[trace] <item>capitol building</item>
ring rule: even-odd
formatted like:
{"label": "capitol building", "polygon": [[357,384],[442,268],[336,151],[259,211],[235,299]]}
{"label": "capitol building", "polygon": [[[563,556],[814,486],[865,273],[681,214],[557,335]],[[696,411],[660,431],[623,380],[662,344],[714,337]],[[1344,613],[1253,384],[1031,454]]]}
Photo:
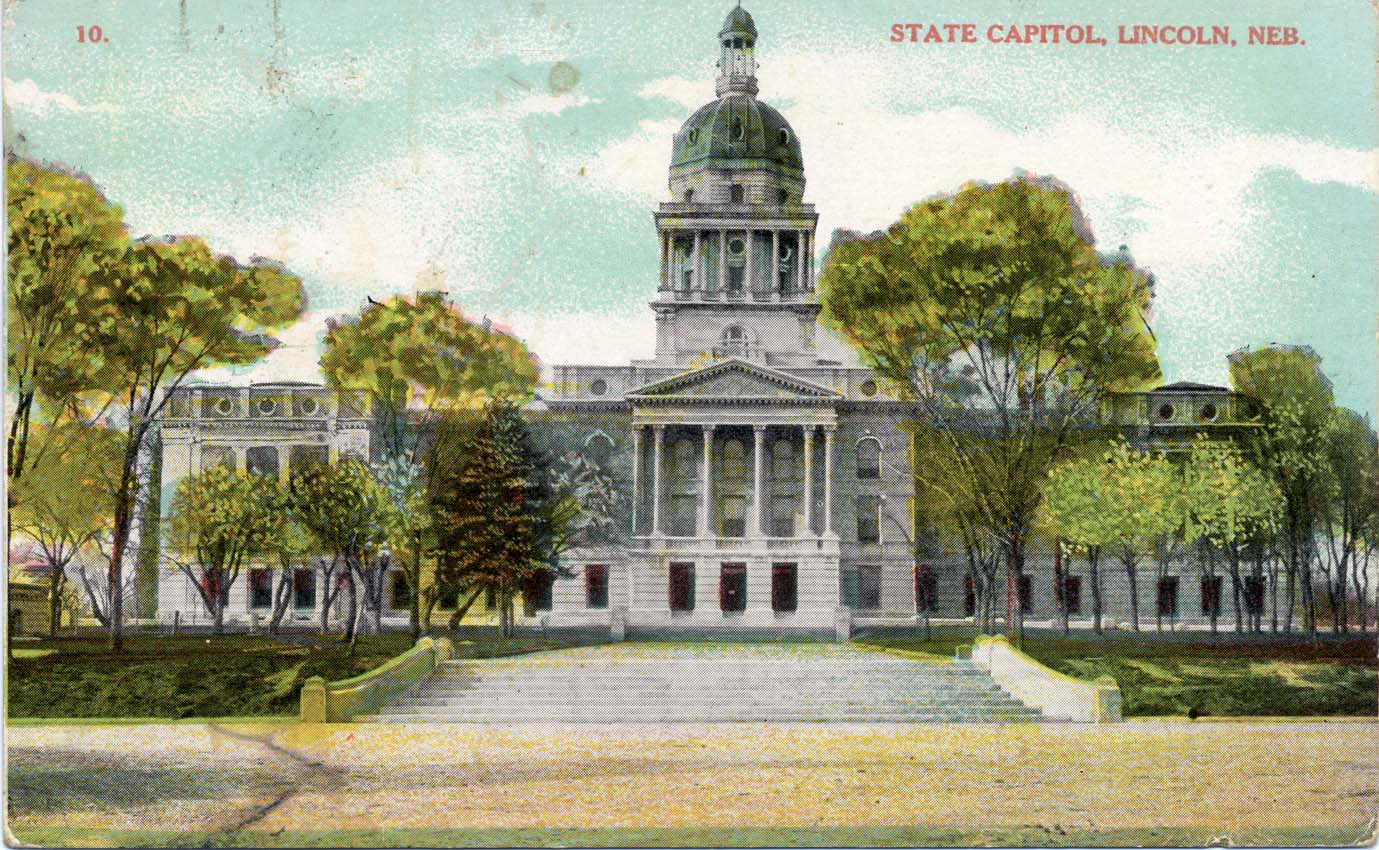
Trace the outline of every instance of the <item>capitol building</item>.
{"label": "capitol building", "polygon": [[[669,200],[653,211],[659,258],[651,307],[656,325],[654,357],[620,366],[555,365],[551,383],[529,410],[534,432],[554,451],[579,451],[611,474],[629,504],[619,539],[603,548],[566,551],[559,574],[528,587],[518,622],[546,628],[610,628],[617,634],[696,632],[839,634],[866,624],[914,623],[920,597],[931,598],[935,617],[959,620],[974,615],[975,598],[961,551],[917,561],[910,430],[915,411],[821,328],[815,278],[817,212],[807,200],[803,142],[782,114],[758,98],[755,22],[740,6],[729,13],[717,35],[718,75],[712,98],[690,116],[670,141]],[[202,386],[182,388],[161,424],[159,477],[166,495],[180,477],[214,462],[283,476],[300,463],[370,454],[370,420],[362,406],[315,385],[269,384],[238,388]],[[1126,408],[1124,424],[1152,444],[1155,430],[1180,437],[1208,406],[1221,423],[1233,416],[1233,395],[1223,388],[1181,384],[1142,396]],[[1033,552],[1017,593],[1032,618],[1054,618],[1051,559]],[[163,572],[158,593],[159,619],[206,620],[198,595],[181,576]],[[244,621],[268,604],[269,565],[235,587],[225,619]],[[1204,617],[1208,588],[1196,594],[1174,574],[1172,600],[1174,620]],[[314,621],[320,602],[313,570],[294,577],[296,620]],[[1108,620],[1125,617],[1126,577],[1106,570]],[[1142,581],[1140,610],[1151,618],[1164,607],[1164,576]],[[399,573],[391,583],[391,622],[405,623],[409,598]],[[1077,580],[1079,564],[1066,564],[1067,575]]]}

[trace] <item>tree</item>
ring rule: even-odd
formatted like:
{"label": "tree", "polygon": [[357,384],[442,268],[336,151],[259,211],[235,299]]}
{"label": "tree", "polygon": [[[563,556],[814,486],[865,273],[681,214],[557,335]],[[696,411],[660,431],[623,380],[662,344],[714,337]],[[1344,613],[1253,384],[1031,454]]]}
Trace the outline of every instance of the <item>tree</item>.
{"label": "tree", "polygon": [[1112,546],[1127,574],[1133,631],[1140,631],[1138,568],[1142,555],[1148,549],[1153,549],[1156,541],[1177,533],[1182,523],[1182,505],[1178,468],[1162,454],[1137,451],[1122,441],[1115,444],[1105,456],[1105,493]]}
{"label": "tree", "polygon": [[[1348,583],[1352,572],[1360,568],[1359,561],[1366,533],[1379,508],[1368,492],[1379,469],[1379,456],[1374,435],[1365,419],[1349,410],[1337,408],[1333,412],[1323,437],[1327,474],[1319,514],[1321,556],[1318,560],[1332,613],[1333,630],[1338,633],[1349,630]],[[1357,596],[1363,615],[1364,598]]]}
{"label": "tree", "polygon": [[440,293],[425,293],[413,298],[398,296],[381,303],[372,303],[355,319],[331,325],[320,364],[329,384],[340,391],[365,394],[371,399],[378,445],[376,469],[406,527],[398,529],[398,549],[411,550],[402,563],[412,590],[411,617],[413,633],[419,637],[424,607],[427,618],[436,598],[435,588],[421,588],[423,549],[429,517],[416,508],[424,502],[429,467],[445,465],[447,444],[432,433],[450,431],[454,420],[477,411],[493,399],[526,399],[538,379],[535,361],[520,340],[492,329],[486,319],[482,326],[471,322]]}
{"label": "tree", "polygon": [[1008,600],[1023,569],[1024,551],[1035,522],[1047,470],[1099,424],[1100,406],[1110,393],[1145,389],[1160,378],[1154,339],[1145,322],[1151,296],[1150,279],[1123,258],[1103,262],[1070,191],[1049,181],[1020,178],[993,186],[972,185],[952,197],[919,203],[882,235],[836,238],[821,278],[824,315],[878,372],[901,387],[917,402],[926,424],[948,440],[959,474],[972,480],[979,526],[999,541],[1007,554]]}
{"label": "tree", "polygon": [[[1198,543],[1203,553],[1204,578],[1213,578],[1214,553],[1218,550],[1226,554],[1236,613],[1236,632],[1243,632],[1242,605],[1243,585],[1241,565],[1247,546],[1256,539],[1273,533],[1276,528],[1282,498],[1275,483],[1247,460],[1235,446],[1213,441],[1204,434],[1198,434],[1182,470],[1183,517],[1182,536],[1185,542]],[[1216,632],[1220,601],[1218,596],[1210,612],[1211,628]]]}
{"label": "tree", "polygon": [[[1311,569],[1313,537],[1327,473],[1324,443],[1321,438],[1332,418],[1333,396],[1331,385],[1320,370],[1320,358],[1306,346],[1272,346],[1255,350],[1243,349],[1229,355],[1231,382],[1235,390],[1253,399],[1261,407],[1256,426],[1247,430],[1245,440],[1252,462],[1275,482],[1284,499],[1280,530],[1286,557],[1287,588],[1284,629],[1290,632],[1299,582],[1301,586],[1304,627],[1310,634],[1316,631]],[[1277,600],[1275,595],[1273,629],[1278,629]]]}
{"label": "tree", "polygon": [[[120,208],[108,202],[87,178],[22,160],[11,160],[6,168],[8,243],[7,329],[9,346],[8,383],[13,397],[7,442],[8,481],[13,485],[42,458],[43,450],[30,451],[34,417],[55,425],[80,410],[83,394],[103,386],[91,323],[100,312],[101,298],[92,281],[118,266],[127,251],[129,242]],[[44,436],[73,437],[80,433],[56,428]]]}
{"label": "tree", "polygon": [[[1111,494],[1115,487],[1112,481],[1116,473],[1109,458],[1083,458],[1061,463],[1050,472],[1044,495],[1044,507],[1049,519],[1048,523],[1063,546],[1086,557],[1089,569],[1088,579],[1093,603],[1092,619],[1094,632],[1101,635],[1103,606],[1099,568],[1100,556],[1103,548],[1118,541],[1118,518],[1114,515],[1118,508]],[[1067,628],[1067,608],[1062,611],[1065,632]]]}
{"label": "tree", "polygon": [[46,560],[50,610],[50,635],[56,634],[62,602],[68,591],[68,571],[73,559],[95,547],[109,525],[111,504],[110,485],[120,460],[119,434],[108,429],[71,423],[53,429],[57,434],[48,434],[46,429],[35,429],[33,433],[53,448],[41,463],[31,468],[28,474],[14,483],[15,503],[11,518],[14,530],[33,540]]}
{"label": "tree", "polygon": [[464,464],[436,483],[431,495],[436,537],[439,584],[472,594],[452,618],[452,628],[479,593],[491,589],[498,600],[503,635],[511,634],[509,603],[513,592],[534,571],[543,567],[537,545],[538,515],[528,495],[528,481],[533,469],[525,427],[516,408],[507,402],[494,402],[467,445]]}
{"label": "tree", "polygon": [[287,495],[274,478],[232,470],[220,464],[179,480],[171,505],[167,525],[167,557],[174,568],[188,578],[196,588],[213,621],[215,634],[223,634],[224,613],[230,591],[249,559],[275,550],[287,524]]}
{"label": "tree", "polygon": [[[122,575],[131,526],[143,495],[138,466],[148,446],[148,435],[172,392],[194,371],[215,366],[248,364],[266,355],[277,343],[268,333],[298,320],[303,304],[301,280],[275,264],[256,257],[246,267],[229,257],[216,255],[199,239],[188,237],[164,242],[140,241],[133,246],[120,263],[93,276],[98,308],[92,317],[93,348],[101,359],[104,393],[117,400],[122,414],[123,462],[114,491],[109,585],[122,586]],[[111,600],[110,645],[117,650],[122,646],[122,595]]]}
{"label": "tree", "polygon": [[[321,614],[321,632],[326,633],[329,625],[329,610],[343,588],[348,596],[348,613],[345,625],[345,639],[352,642],[367,611],[373,611],[375,631],[381,631],[381,613],[384,577],[388,562],[384,546],[394,522],[393,511],[388,495],[364,464],[354,459],[346,459],[334,465],[311,467],[292,477],[291,488],[296,519],[318,548],[331,556],[323,569],[324,590]],[[356,576],[364,586],[364,611],[358,606]]]}

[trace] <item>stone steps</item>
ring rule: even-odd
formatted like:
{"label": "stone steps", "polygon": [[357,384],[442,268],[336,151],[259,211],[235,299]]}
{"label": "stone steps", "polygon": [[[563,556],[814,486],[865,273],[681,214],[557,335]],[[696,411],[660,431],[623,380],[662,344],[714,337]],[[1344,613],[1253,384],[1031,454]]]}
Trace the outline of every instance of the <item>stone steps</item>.
{"label": "stone steps", "polygon": [[450,661],[442,664],[406,696],[380,709],[372,719],[385,722],[588,723],[857,722],[868,723],[983,722],[1030,722],[1042,717],[999,688],[986,673],[965,659],[946,663],[918,662],[840,647],[792,652],[789,647],[659,647],[626,645],[551,652],[511,659]]}

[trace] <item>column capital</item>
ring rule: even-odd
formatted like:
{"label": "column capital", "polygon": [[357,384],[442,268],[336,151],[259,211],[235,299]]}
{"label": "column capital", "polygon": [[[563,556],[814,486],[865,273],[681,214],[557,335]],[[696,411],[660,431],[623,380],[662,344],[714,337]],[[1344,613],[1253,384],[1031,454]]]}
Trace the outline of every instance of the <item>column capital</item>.
{"label": "column capital", "polygon": [[656,436],[660,436],[665,432],[666,425],[661,423],[654,423],[650,426],[656,435]]}
{"label": "column capital", "polygon": [[764,433],[769,426],[766,424],[759,423],[755,423],[752,425],[754,432],[759,433]]}
{"label": "column capital", "polygon": [[717,423],[705,423],[700,426],[703,430],[703,435],[706,440],[711,439],[717,426]]}

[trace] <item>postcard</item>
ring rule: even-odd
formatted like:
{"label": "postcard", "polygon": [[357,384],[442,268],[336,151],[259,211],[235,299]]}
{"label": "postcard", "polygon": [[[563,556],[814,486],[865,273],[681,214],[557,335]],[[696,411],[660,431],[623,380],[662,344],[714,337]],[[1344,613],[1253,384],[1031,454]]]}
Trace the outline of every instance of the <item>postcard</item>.
{"label": "postcard", "polygon": [[9,846],[1347,846],[1374,843],[1379,800],[1379,129],[1376,8],[1363,3],[817,2],[809,0],[682,2],[328,0],[9,0],[3,7],[3,126],[7,231],[5,840]]}

